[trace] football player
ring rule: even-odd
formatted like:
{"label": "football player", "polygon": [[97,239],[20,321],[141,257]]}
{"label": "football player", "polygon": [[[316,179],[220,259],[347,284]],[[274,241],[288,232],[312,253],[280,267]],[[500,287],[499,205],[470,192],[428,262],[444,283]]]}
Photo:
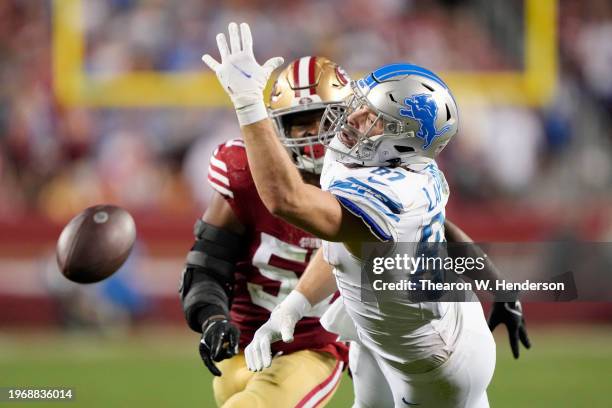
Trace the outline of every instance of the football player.
{"label": "football player", "polygon": [[385,307],[362,301],[361,290],[373,292],[371,287],[361,287],[360,244],[375,238],[385,242],[444,242],[444,210],[448,197],[448,186],[434,159],[456,133],[458,116],[456,104],[446,84],[431,71],[411,64],[393,64],[381,67],[353,84],[353,96],[347,107],[341,104],[328,106],[325,114],[331,133],[338,134],[330,143],[321,180],[322,189],[303,182],[276,138],[262,99],[263,89],[270,74],[283,60],[275,57],[260,65],[253,56],[249,25],[230,23],[230,47],[223,34],[217,35],[221,64],[207,54],[202,59],[215,72],[234,103],[246,145],[247,155],[260,197],[272,213],[323,239],[323,251],[318,251],[301,283],[272,313],[269,320],[256,334],[246,351],[248,368],[256,371],[273,364],[269,345],[277,339],[293,340],[293,327],[306,312],[334,291],[332,267],[341,297],[340,309],[345,309],[352,326],[351,367],[355,364],[355,406],[377,406],[488,407],[486,391],[494,370],[495,345],[479,303],[428,302],[412,303],[402,297],[391,300]]}
{"label": "football player", "polygon": [[[215,191],[212,201],[203,216],[195,225],[195,242],[188,256],[181,292],[181,298],[186,318],[191,328],[202,333],[199,351],[202,359],[214,377],[213,388],[217,405],[225,407],[265,407],[324,406],[336,390],[347,358],[347,345],[336,341],[337,336],[324,330],[319,323],[319,318],[331,298],[322,303],[320,307],[309,310],[295,328],[295,340],[291,344],[279,343],[272,349],[277,356],[270,370],[260,373],[249,372],[242,349],[252,340],[255,330],[267,321],[271,312],[294,288],[314,252],[320,245],[320,239],[274,216],[267,210],[256,191],[243,142],[236,138],[220,145],[210,159],[208,181]],[[318,139],[319,122],[326,106],[343,100],[350,92],[348,77],[339,65],[323,57],[307,56],[292,62],[280,74],[273,88],[269,103],[270,114],[275,120],[277,134],[290,155],[303,180],[317,186],[323,162],[324,150]]]}

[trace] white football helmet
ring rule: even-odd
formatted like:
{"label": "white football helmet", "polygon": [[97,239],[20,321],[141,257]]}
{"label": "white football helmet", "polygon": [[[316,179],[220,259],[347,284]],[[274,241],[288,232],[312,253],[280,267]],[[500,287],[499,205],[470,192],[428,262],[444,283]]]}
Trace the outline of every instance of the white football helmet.
{"label": "white football helmet", "polygon": [[[458,130],[458,107],[447,85],[434,73],[419,66],[402,63],[386,65],[351,83],[353,94],[346,103],[332,104],[327,107],[322,119],[319,132],[321,142],[338,153],[338,161],[347,164],[366,166],[395,166],[429,162],[443,149]],[[365,107],[378,116],[364,133],[349,124],[349,115]],[[331,133],[344,143],[344,148],[338,149],[329,144]],[[373,129],[379,128],[379,120],[382,124],[382,133],[374,134]]]}

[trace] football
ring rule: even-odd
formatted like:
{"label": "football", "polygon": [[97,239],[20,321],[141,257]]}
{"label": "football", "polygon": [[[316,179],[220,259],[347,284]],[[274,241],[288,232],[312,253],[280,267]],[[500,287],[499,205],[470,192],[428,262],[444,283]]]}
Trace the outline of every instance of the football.
{"label": "football", "polygon": [[119,269],[128,257],[135,242],[136,236],[135,222],[130,214],[124,209],[111,205],[97,205],[86,209],[77,215],[65,226],[58,239],[56,253],[58,265],[63,275],[70,280],[79,283],[93,283],[98,282],[110,276]]}

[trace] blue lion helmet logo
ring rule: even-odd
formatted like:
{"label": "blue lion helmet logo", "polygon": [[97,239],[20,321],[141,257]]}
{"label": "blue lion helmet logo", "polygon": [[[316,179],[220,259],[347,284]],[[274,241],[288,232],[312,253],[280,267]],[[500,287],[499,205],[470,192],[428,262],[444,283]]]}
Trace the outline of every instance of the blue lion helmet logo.
{"label": "blue lion helmet logo", "polygon": [[451,126],[447,125],[439,130],[436,129],[435,124],[438,109],[430,94],[417,94],[404,100],[405,107],[399,110],[400,115],[414,119],[418,122],[420,126],[419,130],[415,135],[424,140],[423,148],[427,149],[435,139],[448,131]]}

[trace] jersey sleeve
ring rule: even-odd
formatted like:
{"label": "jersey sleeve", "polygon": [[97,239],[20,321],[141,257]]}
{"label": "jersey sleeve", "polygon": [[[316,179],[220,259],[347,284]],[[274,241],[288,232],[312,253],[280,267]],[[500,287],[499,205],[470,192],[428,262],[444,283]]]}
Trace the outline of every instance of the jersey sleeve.
{"label": "jersey sleeve", "polygon": [[230,185],[228,170],[228,167],[220,150],[225,145],[220,145],[214,151],[209,163],[207,180],[211,187],[224,197],[227,199],[234,199],[234,194]]}
{"label": "jersey sleeve", "polygon": [[248,164],[243,140],[238,139],[234,139],[218,146],[213,153],[210,159],[207,180],[211,187],[227,199],[235,199],[240,190],[246,187],[250,178],[246,178],[240,173],[248,173]]}
{"label": "jersey sleeve", "polygon": [[361,219],[368,227],[375,237],[382,241],[397,241],[397,228],[403,208],[400,200],[393,190],[384,183],[368,180],[372,177],[349,176],[337,179],[330,183],[328,189],[347,210]]}
{"label": "jersey sleeve", "polygon": [[210,159],[208,170],[207,180],[210,186],[217,192],[223,196],[230,205],[237,216],[243,223],[248,221],[249,213],[248,209],[245,203],[251,202],[255,193],[254,183],[250,174],[246,152],[243,141],[239,139],[233,139],[217,147]]}

